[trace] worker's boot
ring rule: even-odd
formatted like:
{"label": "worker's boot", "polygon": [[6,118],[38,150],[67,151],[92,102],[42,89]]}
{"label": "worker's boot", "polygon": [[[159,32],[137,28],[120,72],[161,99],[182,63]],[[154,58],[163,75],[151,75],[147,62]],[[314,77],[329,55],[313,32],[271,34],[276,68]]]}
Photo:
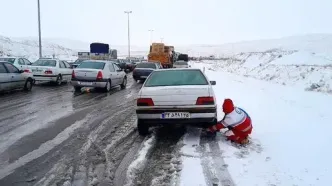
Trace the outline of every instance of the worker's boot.
{"label": "worker's boot", "polygon": [[249,140],[247,136],[246,138],[241,141],[240,144],[243,145],[247,145],[249,142]]}

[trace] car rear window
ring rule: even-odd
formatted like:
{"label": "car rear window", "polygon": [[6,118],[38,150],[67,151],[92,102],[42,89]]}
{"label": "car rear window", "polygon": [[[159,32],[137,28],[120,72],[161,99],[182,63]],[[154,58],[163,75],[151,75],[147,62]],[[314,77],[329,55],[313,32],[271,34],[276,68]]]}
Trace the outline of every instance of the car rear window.
{"label": "car rear window", "polygon": [[97,69],[104,69],[105,63],[103,62],[97,62],[89,61],[85,61],[81,63],[77,68],[82,68]]}
{"label": "car rear window", "polygon": [[178,65],[187,65],[187,62],[176,62],[173,64]]}
{"label": "car rear window", "polygon": [[56,60],[38,60],[31,65],[33,66],[51,66],[55,67],[56,65]]}
{"label": "car rear window", "polygon": [[141,63],[137,64],[136,68],[151,68],[156,69],[156,65],[155,64],[151,62],[152,63]]}
{"label": "car rear window", "polygon": [[15,58],[0,58],[0,61],[5,61],[13,64],[15,62]]}
{"label": "car rear window", "polygon": [[197,70],[168,70],[164,71],[154,71],[146,81],[144,86],[146,87],[165,86],[172,86],[191,85],[208,85],[208,82],[204,75],[203,75],[201,71]]}

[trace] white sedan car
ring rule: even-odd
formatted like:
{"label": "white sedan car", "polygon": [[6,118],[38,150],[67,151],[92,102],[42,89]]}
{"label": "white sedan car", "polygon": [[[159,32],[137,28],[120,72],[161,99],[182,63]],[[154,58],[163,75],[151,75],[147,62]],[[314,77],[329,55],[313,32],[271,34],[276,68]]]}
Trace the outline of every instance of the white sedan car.
{"label": "white sedan car", "polygon": [[72,77],[71,82],[77,92],[83,87],[92,87],[102,89],[106,92],[110,91],[111,87],[118,86],[120,85],[121,89],[125,89],[127,82],[127,76],[125,72],[116,64],[117,63],[112,61],[94,60],[88,60],[84,61],[72,71]]}
{"label": "white sedan car", "polygon": [[194,69],[190,68],[186,69],[182,68],[173,68],[171,69],[163,69],[152,72],[143,85],[138,95],[136,112],[138,120],[137,121],[138,130],[140,135],[144,135],[148,134],[149,128],[153,126],[162,125],[182,124],[187,125],[193,125],[199,127],[205,128],[217,123],[217,107],[216,100],[212,86],[217,83],[214,81],[208,81],[208,79],[200,69]]}
{"label": "white sedan car", "polygon": [[20,70],[22,70],[26,72],[29,72],[30,65],[32,64],[28,59],[19,57],[0,57],[0,61],[4,61],[8,62],[12,64]]}
{"label": "white sedan car", "polygon": [[44,82],[49,82],[57,84],[55,85],[60,85],[64,82],[68,82],[71,80],[72,70],[70,66],[67,62],[56,59],[44,58],[40,58],[29,67],[32,71],[35,81]]}

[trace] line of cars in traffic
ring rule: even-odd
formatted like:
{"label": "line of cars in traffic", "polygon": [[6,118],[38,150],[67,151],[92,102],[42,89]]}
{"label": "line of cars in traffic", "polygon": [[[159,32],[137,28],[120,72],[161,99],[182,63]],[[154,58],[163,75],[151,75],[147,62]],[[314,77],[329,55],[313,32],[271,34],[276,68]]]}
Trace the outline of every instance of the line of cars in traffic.
{"label": "line of cars in traffic", "polygon": [[[199,69],[189,68],[188,62],[178,61],[169,69],[163,69],[161,64],[157,62],[141,62],[136,64],[132,74],[134,81],[143,80],[144,82],[138,94],[136,102],[137,127],[140,135],[147,135],[149,132],[149,128],[162,125],[191,125],[202,128],[206,128],[217,123],[217,107],[215,95],[212,86],[217,83],[214,81],[209,81],[206,75]],[[34,83],[39,81],[46,82],[51,82],[58,86],[64,82],[70,82],[76,91],[80,91],[84,87],[93,87],[108,92],[113,86],[120,86],[122,90],[127,86],[127,73],[119,66],[117,61],[87,60],[82,61],[75,69],[68,63],[59,59],[41,58],[26,67],[17,68],[17,64],[22,65],[22,63],[16,63],[16,59],[11,61],[5,60],[0,61],[0,91],[22,88],[25,90],[31,90]]]}

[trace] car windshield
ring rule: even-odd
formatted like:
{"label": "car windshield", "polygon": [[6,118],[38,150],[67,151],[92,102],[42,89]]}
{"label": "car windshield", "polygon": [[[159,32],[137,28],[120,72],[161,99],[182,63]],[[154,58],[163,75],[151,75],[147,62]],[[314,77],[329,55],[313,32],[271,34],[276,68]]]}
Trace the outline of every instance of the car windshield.
{"label": "car windshield", "polygon": [[13,64],[15,62],[15,58],[0,58],[0,61],[5,61]]}
{"label": "car windshield", "polygon": [[78,59],[73,63],[75,64],[79,64],[83,61],[85,60],[83,59]]}
{"label": "car windshield", "polygon": [[175,62],[174,65],[187,65],[187,62]]}
{"label": "car windshield", "polygon": [[51,66],[55,67],[56,65],[56,60],[40,60],[42,59],[38,60],[31,65],[34,66]]}
{"label": "car windshield", "polygon": [[156,65],[153,63],[140,63],[138,64],[137,64],[136,68],[151,68],[156,69]]}
{"label": "car windshield", "polygon": [[82,68],[97,69],[103,69],[105,65],[105,63],[103,62],[97,62],[89,61],[85,61],[81,63],[77,68]]}
{"label": "car windshield", "polygon": [[165,71],[154,71],[146,81],[145,86],[144,84],[145,87],[166,86],[172,86],[191,85],[208,85],[208,82],[204,75],[203,75],[201,71],[197,70],[167,70]]}

